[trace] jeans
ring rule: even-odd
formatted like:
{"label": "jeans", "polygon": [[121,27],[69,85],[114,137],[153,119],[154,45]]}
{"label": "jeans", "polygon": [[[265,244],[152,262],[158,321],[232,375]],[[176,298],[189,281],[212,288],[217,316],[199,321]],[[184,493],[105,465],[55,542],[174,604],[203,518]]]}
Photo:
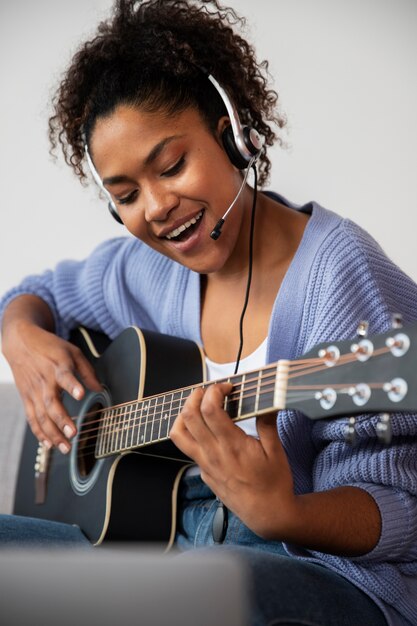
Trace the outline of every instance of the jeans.
{"label": "jeans", "polygon": [[263,540],[252,532],[235,516],[229,511],[227,531],[222,545],[215,545],[212,536],[212,521],[218,503],[209,489],[197,475],[183,478],[180,499],[180,513],[177,540],[178,548],[183,551],[219,550],[232,552],[249,569],[251,614],[249,626],[281,626],[285,625],[316,626],[386,626],[387,622],[381,610],[370,597],[343,577],[321,565],[297,559],[288,555],[281,542]]}
{"label": "jeans", "polygon": [[77,547],[81,547],[92,548],[91,544],[82,532],[78,526],[34,518],[11,515],[0,515],[0,547],[5,546],[9,548],[17,548],[26,547],[41,548],[46,547],[50,548]]}
{"label": "jeans", "polygon": [[[190,558],[204,550],[228,551],[243,562],[249,573],[250,626],[386,626],[386,621],[381,611],[371,598],[341,576],[318,564],[299,560],[288,555],[280,542],[265,541],[253,533],[229,511],[227,531],[222,545],[215,545],[212,536],[212,521],[218,503],[209,489],[197,475],[183,478],[180,496],[177,542],[177,547],[182,552],[176,559]],[[78,527],[61,523],[9,515],[0,515],[0,545],[11,547],[84,547],[88,549],[92,546]]]}

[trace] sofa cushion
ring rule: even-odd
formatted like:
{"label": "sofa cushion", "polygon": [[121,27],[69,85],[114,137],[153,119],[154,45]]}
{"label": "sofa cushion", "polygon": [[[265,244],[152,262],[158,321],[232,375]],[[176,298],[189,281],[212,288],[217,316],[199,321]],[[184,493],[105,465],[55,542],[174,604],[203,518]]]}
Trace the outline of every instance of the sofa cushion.
{"label": "sofa cushion", "polygon": [[12,383],[0,383],[0,513],[8,513],[12,512],[14,499],[14,493],[22,445],[26,422],[23,405],[16,388]]}

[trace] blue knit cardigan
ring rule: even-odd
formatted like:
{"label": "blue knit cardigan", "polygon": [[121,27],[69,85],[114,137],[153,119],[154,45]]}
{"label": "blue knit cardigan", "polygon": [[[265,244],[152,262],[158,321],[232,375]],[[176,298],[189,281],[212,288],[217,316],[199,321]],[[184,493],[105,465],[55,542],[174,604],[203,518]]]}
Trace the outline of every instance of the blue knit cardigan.
{"label": "blue knit cardigan", "polygon": [[[381,446],[375,434],[376,417],[359,417],[357,433],[362,445],[353,447],[346,444],[343,437],[346,418],[312,422],[296,411],[282,411],[278,414],[277,427],[292,468],[296,493],[326,490],[345,485],[357,486],[369,492],[377,502],[382,518],[382,532],[378,544],[370,553],[354,558],[339,557],[286,545],[288,552],[297,558],[316,560],[347,578],[371,596],[382,609],[390,625],[417,624],[417,449],[414,438],[417,431],[416,416],[397,414],[392,415],[393,439],[391,446]],[[319,342],[354,337],[359,320],[368,320],[371,334],[390,329],[392,313],[402,313],[405,323],[417,320],[417,285],[388,259],[375,241],[357,225],[311,202],[302,207],[296,207],[277,194],[270,194],[281,202],[311,214],[303,238],[277,294],[270,322],[267,361],[273,362],[281,358],[295,359]],[[5,295],[0,304],[0,314],[13,298],[23,293],[37,294],[48,303],[55,317],[57,332],[67,338],[70,329],[80,324],[99,330],[113,338],[127,326],[133,325],[191,339],[201,344],[200,327],[200,275],[161,255],[134,238],[122,237],[103,242],[84,262],[63,261],[52,271],[29,277]]]}

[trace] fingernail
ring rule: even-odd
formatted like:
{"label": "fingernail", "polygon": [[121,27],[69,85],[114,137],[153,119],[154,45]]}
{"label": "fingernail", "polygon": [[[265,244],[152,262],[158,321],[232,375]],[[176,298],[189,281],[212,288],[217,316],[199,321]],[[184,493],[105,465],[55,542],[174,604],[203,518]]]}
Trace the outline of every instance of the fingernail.
{"label": "fingernail", "polygon": [[48,450],[51,449],[52,445],[48,440],[43,440],[42,443]]}
{"label": "fingernail", "polygon": [[74,430],[69,425],[65,425],[63,429],[63,431],[66,437],[69,439],[75,434]]}
{"label": "fingernail", "polygon": [[81,398],[82,393],[82,389],[79,387],[75,387],[73,390],[73,397],[78,400],[79,399]]}
{"label": "fingernail", "polygon": [[69,445],[64,443],[60,443],[58,447],[62,454],[66,454],[70,451],[70,447]]}

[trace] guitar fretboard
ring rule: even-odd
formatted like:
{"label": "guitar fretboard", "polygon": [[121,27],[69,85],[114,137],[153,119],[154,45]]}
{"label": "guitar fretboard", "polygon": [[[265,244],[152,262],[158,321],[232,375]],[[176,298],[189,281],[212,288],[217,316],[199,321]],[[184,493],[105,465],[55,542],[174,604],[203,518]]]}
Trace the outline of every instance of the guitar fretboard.
{"label": "guitar fretboard", "polygon": [[[103,409],[98,430],[95,456],[99,458],[168,440],[170,431],[176,418],[180,413],[187,399],[195,388],[206,388],[209,383],[172,391],[119,406]],[[231,377],[217,382],[230,382],[234,385],[232,392],[225,400],[224,409],[232,419],[236,421],[285,407],[284,398],[288,361],[281,361],[277,364],[259,370]]]}

